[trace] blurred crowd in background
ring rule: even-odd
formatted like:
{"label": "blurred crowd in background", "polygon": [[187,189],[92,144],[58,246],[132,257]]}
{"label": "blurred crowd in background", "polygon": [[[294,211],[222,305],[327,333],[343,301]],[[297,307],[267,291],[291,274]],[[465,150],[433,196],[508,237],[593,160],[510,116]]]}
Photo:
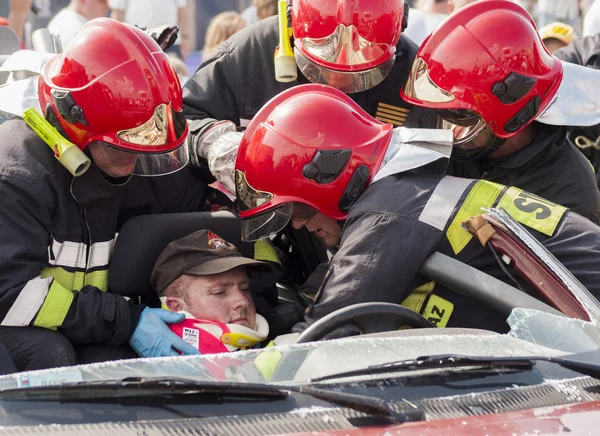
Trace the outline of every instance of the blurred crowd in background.
{"label": "blurred crowd in background", "polygon": [[174,24],[180,26],[180,32],[177,42],[170,51],[181,78],[185,79],[198,68],[203,59],[208,58],[218,45],[224,40],[247,25],[277,13],[276,0],[221,0],[217,1],[197,0],[0,0],[0,17],[5,17],[4,23],[13,28],[22,41],[22,47],[31,48],[31,34],[38,29],[48,27],[51,32],[59,36],[64,47],[87,21],[97,17],[108,16],[129,23],[148,28]]}
{"label": "blurred crowd in background", "polygon": [[[556,37],[552,39],[569,43],[575,38],[600,33],[600,0],[512,0],[519,4],[529,12],[535,21],[540,31],[544,30],[547,36],[551,33],[550,29],[558,25],[554,32]],[[412,9],[412,14],[409,19],[409,27],[406,33],[419,45],[429,33],[450,13],[464,6],[478,0],[412,0],[408,2]]]}
{"label": "blurred crowd in background", "polygon": [[[47,27],[59,37],[64,47],[88,20],[103,16],[108,16],[132,24],[148,28],[175,24],[179,26],[180,32],[177,42],[170,50],[173,61],[182,80],[186,80],[222,41],[246,26],[277,13],[277,0],[134,0],[0,0],[0,17],[7,17],[5,23],[12,27],[22,40],[22,46],[29,48],[31,35],[37,29]],[[600,33],[600,0],[514,0],[529,11],[536,22],[550,52],[572,42],[577,37]],[[463,6],[478,0],[408,0],[411,10],[407,35],[418,44],[450,13]]]}

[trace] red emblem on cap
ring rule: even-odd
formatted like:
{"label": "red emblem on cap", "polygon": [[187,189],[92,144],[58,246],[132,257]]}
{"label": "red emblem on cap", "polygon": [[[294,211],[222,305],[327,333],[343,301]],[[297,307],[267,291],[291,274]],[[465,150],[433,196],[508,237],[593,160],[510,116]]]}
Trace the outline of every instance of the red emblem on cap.
{"label": "red emblem on cap", "polygon": [[208,248],[218,250],[225,249],[227,250],[235,248],[234,246],[223,239],[215,233],[209,231],[207,235],[208,241]]}

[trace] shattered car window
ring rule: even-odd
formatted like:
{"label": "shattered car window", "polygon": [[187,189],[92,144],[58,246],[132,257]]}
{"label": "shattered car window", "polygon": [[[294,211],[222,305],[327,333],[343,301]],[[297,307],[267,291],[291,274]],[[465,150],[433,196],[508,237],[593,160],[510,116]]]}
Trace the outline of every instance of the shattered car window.
{"label": "shattered car window", "polygon": [[491,332],[468,329],[416,329],[388,333],[394,336],[356,337],[311,343],[287,345],[212,355],[127,360],[7,375],[0,378],[0,389],[48,385],[82,381],[119,380],[128,377],[160,378],[171,377],[190,378],[199,381],[222,381],[248,383],[303,383],[313,378],[397,360],[410,359],[425,355],[456,354],[487,356],[515,356],[530,355],[559,356],[567,353],[516,338]]}
{"label": "shattered car window", "polygon": [[513,310],[507,321],[511,329],[507,336],[526,341],[535,344],[571,353],[594,351],[600,349],[600,329],[597,321],[587,322],[581,320],[557,316],[531,309],[518,308]]}

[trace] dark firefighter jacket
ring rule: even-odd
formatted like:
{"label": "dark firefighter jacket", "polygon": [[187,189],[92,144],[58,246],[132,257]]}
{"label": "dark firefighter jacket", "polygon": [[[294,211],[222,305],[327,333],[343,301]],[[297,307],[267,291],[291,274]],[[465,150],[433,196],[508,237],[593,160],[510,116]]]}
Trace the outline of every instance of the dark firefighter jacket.
{"label": "dark firefighter jacket", "polygon": [[74,178],[63,168],[47,145],[20,119],[12,119],[0,126],[2,141],[0,152],[0,317],[2,326],[34,326],[57,330],[65,335],[73,344],[99,343],[116,346],[126,343],[136,326],[143,306],[136,305],[121,296],[107,292],[109,262],[119,227],[130,217],[149,213],[198,211],[206,208],[209,189],[189,167],[168,176],[146,178],[133,176],[127,183],[111,184],[94,165],[82,176]]}
{"label": "dark firefighter jacket", "polygon": [[[482,207],[502,207],[521,223],[598,298],[600,293],[600,229],[595,224],[563,207],[518,189],[487,181],[465,179],[426,173],[421,171],[412,171],[386,177],[371,185],[351,208],[343,229],[340,247],[331,262],[325,279],[318,293],[315,304],[305,313],[305,322],[296,325],[294,330],[299,331],[323,316],[340,308],[362,302],[381,302],[400,303],[421,313],[435,325],[487,329],[503,332],[509,330],[504,317],[478,302],[428,282],[418,271],[426,258],[437,251],[455,258],[512,285],[487,247],[483,246],[460,226],[461,222],[470,217],[482,213]],[[535,297],[535,291],[522,282],[521,287]]]}

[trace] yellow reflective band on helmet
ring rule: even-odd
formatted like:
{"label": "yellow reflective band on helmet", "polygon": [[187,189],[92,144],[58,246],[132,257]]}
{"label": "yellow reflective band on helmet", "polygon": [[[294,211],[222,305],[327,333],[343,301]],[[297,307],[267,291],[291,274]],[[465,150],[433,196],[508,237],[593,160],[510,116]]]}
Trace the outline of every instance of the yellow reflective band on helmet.
{"label": "yellow reflective band on helmet", "polygon": [[431,295],[424,310],[423,309],[422,315],[432,323],[436,327],[442,328],[447,326],[450,317],[454,309],[454,304],[436,295]]}
{"label": "yellow reflective band on helmet", "polygon": [[537,196],[513,187],[510,187],[502,197],[496,207],[503,208],[515,219],[522,224],[540,232],[548,236],[552,236],[567,208],[556,204]]}
{"label": "yellow reflective band on helmet", "polygon": [[59,267],[49,267],[41,271],[41,278],[52,277],[66,289],[79,290],[84,286],[88,285],[96,287],[105,292],[108,288],[108,270],[98,270],[87,274],[81,271],[75,272],[69,272]]}
{"label": "yellow reflective band on helmet", "polygon": [[67,314],[73,300],[74,296],[72,291],[62,286],[54,279],[43,304],[34,321],[33,326],[55,330],[60,326],[61,326]]}
{"label": "yellow reflective band on helmet", "polygon": [[254,259],[256,260],[270,262],[280,264],[280,261],[277,254],[276,250],[267,242],[263,240],[257,240],[254,245]]}
{"label": "yellow reflective band on helmet", "polygon": [[465,200],[455,216],[446,233],[449,242],[452,247],[455,254],[458,254],[468,244],[472,237],[470,233],[461,227],[462,222],[471,217],[483,213],[482,208],[489,208],[493,206],[498,196],[505,187],[502,185],[483,180],[476,183],[467,196]]}
{"label": "yellow reflective band on helmet", "polygon": [[255,358],[254,363],[256,367],[259,371],[266,381],[270,381],[277,366],[283,355],[279,351],[273,350],[264,350]]}

